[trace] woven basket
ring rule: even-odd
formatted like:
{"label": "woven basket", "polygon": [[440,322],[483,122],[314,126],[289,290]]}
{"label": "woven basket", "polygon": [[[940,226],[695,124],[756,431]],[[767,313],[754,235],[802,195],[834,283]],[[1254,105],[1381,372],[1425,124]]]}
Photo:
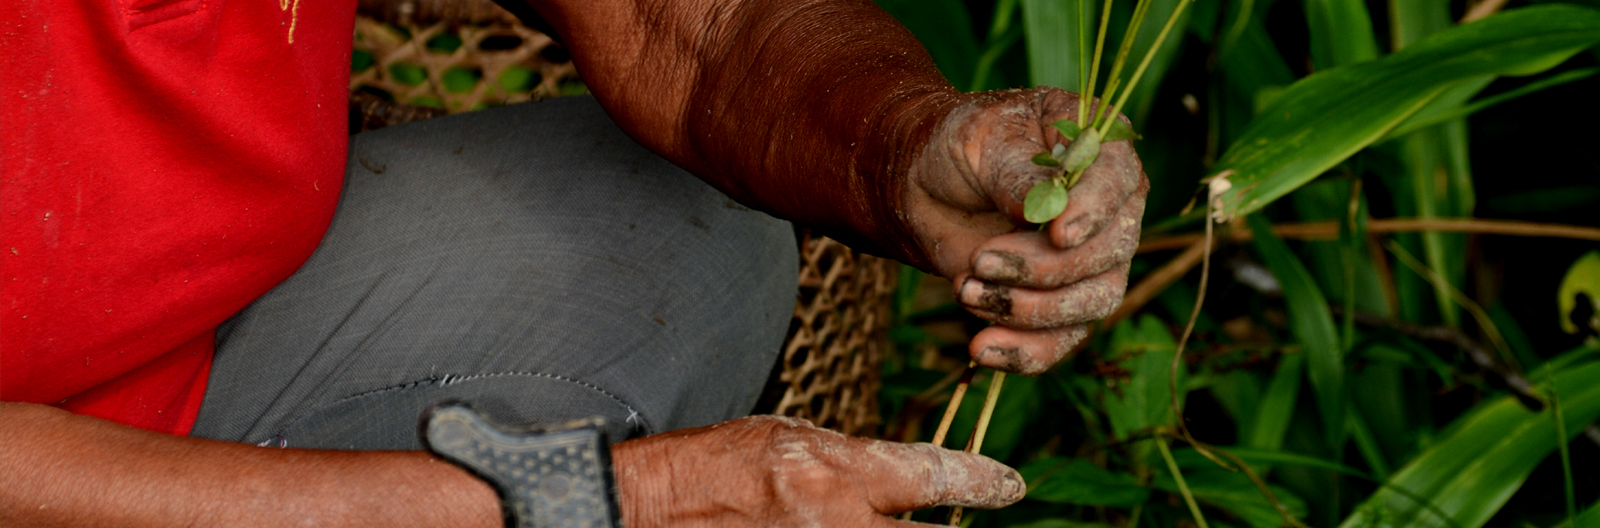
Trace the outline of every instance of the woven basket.
{"label": "woven basket", "polygon": [[[544,34],[527,27],[488,0],[361,0],[356,24],[351,82],[352,130],[367,130],[429,117],[586,91],[564,50]],[[891,261],[856,253],[833,239],[801,233],[799,296],[782,355],[756,412],[805,418],[823,427],[855,435],[875,437],[880,418],[876,396],[880,387],[879,366],[884,348],[899,265]]]}

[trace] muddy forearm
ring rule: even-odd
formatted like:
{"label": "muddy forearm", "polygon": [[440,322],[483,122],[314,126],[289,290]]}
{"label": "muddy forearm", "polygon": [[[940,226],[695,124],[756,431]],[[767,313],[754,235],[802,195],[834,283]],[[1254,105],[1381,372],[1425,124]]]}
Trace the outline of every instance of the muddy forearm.
{"label": "muddy forearm", "polygon": [[419,452],[353,452],[285,450],[162,435],[33,404],[0,402],[0,469],[0,526],[276,526],[299,525],[336,526],[501,526],[499,503],[490,487],[456,467]]}
{"label": "muddy forearm", "polygon": [[813,0],[778,2],[711,0],[667,3],[649,0],[615,0],[569,6],[562,0],[534,0],[567,41],[587,82],[620,125],[638,140],[745,203],[904,259],[922,260],[898,215],[904,173],[940,117],[960,99],[913,36],[869,0]]}

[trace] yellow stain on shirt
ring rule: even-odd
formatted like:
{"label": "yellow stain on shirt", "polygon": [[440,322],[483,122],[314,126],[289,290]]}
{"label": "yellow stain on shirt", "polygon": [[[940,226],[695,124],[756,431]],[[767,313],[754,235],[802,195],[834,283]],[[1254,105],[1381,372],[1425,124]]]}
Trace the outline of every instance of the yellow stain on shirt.
{"label": "yellow stain on shirt", "polygon": [[294,31],[296,26],[298,15],[298,6],[299,0],[279,0],[280,10],[289,11],[291,15],[290,25],[287,36],[288,43],[292,44],[294,41]]}

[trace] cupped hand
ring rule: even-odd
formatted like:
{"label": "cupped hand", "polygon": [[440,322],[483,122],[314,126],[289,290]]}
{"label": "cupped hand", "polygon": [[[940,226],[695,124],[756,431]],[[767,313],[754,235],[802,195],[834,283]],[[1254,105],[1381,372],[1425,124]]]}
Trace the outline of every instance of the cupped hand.
{"label": "cupped hand", "polygon": [[1149,185],[1129,140],[1103,143],[1097,160],[1069,192],[1069,203],[1061,215],[1043,227],[1024,221],[1023,197],[1034,184],[1051,176],[1055,169],[1034,165],[1031,157],[1067,140],[1049,123],[1077,117],[1078,95],[1051,88],[973,94],[942,121],[909,171],[910,185],[904,186],[902,217],[936,273],[952,280],[958,300],[971,312],[997,324],[979,332],[970,343],[970,354],[982,366],[1034,375],[1056,365],[1088,334],[1088,323],[1108,316],[1117,308],[1127,287],[1129,265],[1138,241],[1140,225]]}
{"label": "cupped hand", "polygon": [[630,528],[665,526],[749,527],[869,527],[922,526],[890,518],[892,514],[939,505],[998,508],[1020,500],[1024,494],[1024,482],[1014,470],[980,455],[951,451],[928,444],[903,444],[848,437],[790,417],[756,416],[619,443],[613,447],[613,460],[624,520]]}

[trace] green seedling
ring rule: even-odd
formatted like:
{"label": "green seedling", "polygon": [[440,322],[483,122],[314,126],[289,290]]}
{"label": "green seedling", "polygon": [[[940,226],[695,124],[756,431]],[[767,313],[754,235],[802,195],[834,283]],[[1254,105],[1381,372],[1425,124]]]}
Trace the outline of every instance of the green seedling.
{"label": "green seedling", "polygon": [[[1032,156],[1033,164],[1057,169],[1052,176],[1035,184],[1024,197],[1024,219],[1042,225],[1061,216],[1069,202],[1069,191],[1098,157],[1101,143],[1141,138],[1127,122],[1116,117],[1190,0],[1180,2],[1124,87],[1120,76],[1136,35],[1150,8],[1151,0],[1139,0],[1111,69],[1109,81],[1100,98],[1101,104],[1091,113],[1089,98],[1095,88],[1113,0],[1105,1],[1091,61],[1087,43],[1080,40],[1080,75],[1081,81],[1077,121],[1065,119],[1050,124],[1070,143],[1058,143],[1049,151]],[[1084,64],[1093,64],[1089,73],[1081,71]],[[1117,101],[1107,110],[1107,104],[1115,95]],[[1079,34],[1086,37],[1087,32],[1080,29]],[[1080,0],[1080,12],[1086,3]]]}
{"label": "green seedling", "polygon": [[[1088,95],[1093,93],[1103,50],[1113,0],[1105,0],[1093,54],[1095,60],[1089,61],[1085,27],[1080,29],[1080,94],[1077,120],[1063,119],[1050,124],[1067,142],[1055,144],[1049,151],[1037,153],[1030,159],[1035,165],[1056,169],[1050,177],[1035,184],[1026,194],[1024,200],[1024,219],[1043,226],[1061,215],[1069,204],[1069,191],[1096,160],[1104,142],[1138,139],[1138,135],[1127,122],[1116,116],[1183,11],[1192,0],[1181,1],[1131,77],[1114,105],[1107,111],[1106,105],[1118,91],[1123,82],[1119,76],[1138,30],[1150,8],[1151,0],[1139,0],[1110,73],[1108,83],[1091,120]],[[968,450],[975,453],[979,450],[1005,375],[996,371],[979,421],[975,428]],[[976,368],[974,361],[968,367],[949,404],[933,441],[935,445],[942,445],[945,435]],[[963,509],[954,508],[947,524],[954,526],[960,524]],[[1190,497],[1190,506],[1201,526],[1206,526]],[[1093,64],[1091,72],[1082,72],[1083,64]],[[1079,0],[1080,15],[1088,0]],[[911,518],[908,511],[903,519]]]}

